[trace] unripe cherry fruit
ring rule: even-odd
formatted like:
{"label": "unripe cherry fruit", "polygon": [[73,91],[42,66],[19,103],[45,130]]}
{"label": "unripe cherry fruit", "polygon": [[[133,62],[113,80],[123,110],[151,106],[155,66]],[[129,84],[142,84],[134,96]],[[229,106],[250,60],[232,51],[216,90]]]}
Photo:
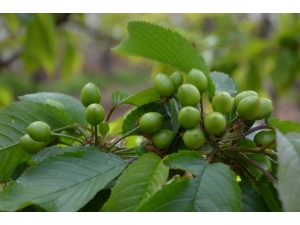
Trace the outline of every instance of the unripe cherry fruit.
{"label": "unripe cherry fruit", "polygon": [[204,121],[204,126],[207,132],[211,134],[218,134],[225,130],[226,126],[226,120],[222,113],[216,112],[211,112],[206,115],[205,114]]}
{"label": "unripe cherry fruit", "polygon": [[203,72],[201,70],[193,68],[188,74],[186,78],[186,83],[193,84],[199,91],[201,93],[205,92],[208,86],[208,82],[207,78]]}
{"label": "unripe cherry fruit", "polygon": [[262,102],[261,109],[258,115],[255,119],[255,120],[259,120],[263,119],[272,111],[273,107],[272,101],[270,99],[266,98],[260,98],[261,104]]}
{"label": "unripe cherry fruit", "polygon": [[[276,139],[276,135],[275,131],[271,130],[263,130],[259,132],[254,136],[254,141],[257,145],[262,146],[267,144]],[[271,149],[277,148],[276,147],[276,142],[275,144],[269,147]]]}
{"label": "unripe cherry fruit", "polygon": [[178,98],[179,102],[183,107],[186,106],[196,106],[200,101],[201,95],[199,91],[194,85],[185,83],[181,85],[178,90]]}
{"label": "unripe cherry fruit", "polygon": [[200,114],[199,110],[194,107],[190,106],[185,106],[187,107],[183,107],[179,112],[178,117],[179,124],[183,127],[187,129],[193,128],[197,126],[199,124],[200,120]]}
{"label": "unripe cherry fruit", "polygon": [[196,128],[192,128],[194,129],[190,129],[186,130],[183,136],[183,140],[185,145],[190,148],[193,149],[199,148],[200,147],[204,144],[205,140],[205,138],[204,134],[201,129]]}
{"label": "unripe cherry fruit", "polygon": [[142,115],[139,121],[139,126],[142,131],[146,133],[153,133],[157,131],[161,128],[163,123],[163,119],[161,114],[156,112],[149,112]]}
{"label": "unripe cherry fruit", "polygon": [[157,92],[161,97],[165,97],[167,98],[171,96],[175,91],[175,88],[172,79],[167,75],[163,73],[160,73],[156,75],[154,79],[154,87]]}
{"label": "unripe cherry fruit", "polygon": [[100,103],[101,99],[101,93],[98,87],[94,84],[90,82],[90,83],[87,84],[82,88],[80,97],[82,104],[86,107],[88,107],[90,104],[97,103],[97,104]]}
{"label": "unripe cherry fruit", "polygon": [[219,112],[223,114],[226,114],[230,112],[232,108],[233,103],[233,99],[232,99],[230,94],[228,92],[222,91],[221,91],[214,96],[212,100],[212,107],[214,111]]}
{"label": "unripe cherry fruit", "polygon": [[176,92],[177,92],[179,87],[182,85],[184,80],[183,77],[182,73],[179,71],[177,71],[173,73],[170,77],[172,80],[174,85],[175,91]]}
{"label": "unripe cherry fruit", "polygon": [[99,104],[93,103],[88,106],[85,111],[85,118],[88,123],[92,125],[97,125],[99,124],[104,120],[105,116],[105,111],[103,107]]}
{"label": "unripe cherry fruit", "polygon": [[241,92],[239,94],[235,96],[234,100],[234,104],[236,108],[237,107],[240,101],[245,98],[251,96],[258,96],[258,95],[255,91],[249,90]]}
{"label": "unripe cherry fruit", "polygon": [[110,124],[109,126],[108,122],[104,121],[100,123],[98,127],[98,132],[99,130],[100,135],[104,135],[108,134],[108,133],[110,129]]}
{"label": "unripe cherry fruit", "polygon": [[37,121],[32,123],[26,128],[27,132],[32,139],[38,142],[45,142],[48,140],[49,140],[51,134],[51,130],[50,126],[46,123],[42,121]]}
{"label": "unripe cherry fruit", "polygon": [[237,112],[241,118],[245,119],[246,120],[251,120],[257,117],[261,109],[261,105],[262,105],[259,97],[255,96],[250,96],[245,98],[240,101],[237,107]]}
{"label": "unripe cherry fruit", "polygon": [[43,149],[45,145],[44,142],[38,142],[34,140],[27,134],[26,134],[20,138],[20,144],[23,149],[27,152],[31,154],[35,154],[36,153],[42,149]]}
{"label": "unripe cherry fruit", "polygon": [[164,149],[168,148],[172,141],[174,137],[174,132],[173,132],[170,130],[164,129],[160,129],[160,130],[153,134],[152,137],[152,142],[153,146],[160,149]]}

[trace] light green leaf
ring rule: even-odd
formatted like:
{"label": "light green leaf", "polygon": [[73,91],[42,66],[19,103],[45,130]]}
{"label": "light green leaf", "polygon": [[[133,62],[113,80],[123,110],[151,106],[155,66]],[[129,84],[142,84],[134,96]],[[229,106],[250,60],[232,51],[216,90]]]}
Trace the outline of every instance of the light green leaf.
{"label": "light green leaf", "polygon": [[295,196],[300,196],[300,183],[298,178],[300,173],[300,133],[296,132],[291,132],[284,136],[280,131],[276,130],[276,137],[278,156],[278,167],[277,174],[278,180],[277,187],[279,194],[280,199],[282,203],[284,211],[293,212],[300,212],[300,199]]}
{"label": "light green leaf", "polygon": [[44,103],[46,99],[51,99],[59,101],[64,106],[66,110],[71,116],[74,122],[80,124],[87,125],[87,123],[84,116],[85,110],[85,108],[82,103],[78,100],[71,96],[59,93],[43,92],[38,92],[40,93],[30,94],[19,97],[21,101],[25,101],[23,100],[30,101]]}
{"label": "light green leaf", "polygon": [[[117,106],[121,105],[122,104],[130,104],[136,106],[140,106],[146,104],[150,102],[153,102],[160,99],[160,97],[159,95],[154,88],[150,88],[145,90],[144,90],[132,95],[125,97],[125,95],[123,94],[118,94],[120,99],[121,101],[119,101]],[[122,101],[121,98],[122,98],[123,98]]]}
{"label": "light green leaf", "polygon": [[229,94],[233,94],[237,92],[235,88],[235,84],[233,82],[232,78],[230,78],[227,74],[220,72],[215,71],[210,73],[210,76],[214,83],[216,88],[215,94],[219,92],[224,91],[228,92]]}
{"label": "light green leaf", "polygon": [[53,156],[44,160],[40,163],[32,167],[23,174],[16,182],[12,181],[0,193],[0,211],[14,211],[32,204],[38,205],[47,211],[59,211],[63,212],[70,211],[77,211],[87,203],[95,196],[97,192],[104,188],[107,184],[122,172],[126,165],[124,161],[117,156],[97,151],[76,151]]}
{"label": "light green leaf", "polygon": [[239,181],[239,186],[241,190],[242,212],[268,212],[270,211],[267,205],[264,201],[264,200],[257,190],[253,187],[251,183],[241,181],[240,183]]}
{"label": "light green leaf", "polygon": [[56,37],[53,18],[51,14],[43,13],[37,13],[34,17],[28,26],[26,31],[23,55],[25,59],[25,64],[26,63],[30,62],[26,60],[27,57],[31,62],[34,61],[38,63],[43,66],[43,67],[49,74],[53,73],[55,67],[56,61]]}
{"label": "light green leaf", "polygon": [[19,145],[19,140],[23,135],[27,133],[26,129],[30,123],[34,122],[39,120],[48,123],[52,130],[69,125],[74,124],[69,114],[65,111],[61,111],[56,108],[52,106],[36,102],[16,102],[5,107],[0,110],[0,179],[0,183],[4,182],[5,180],[9,178],[11,170],[18,164],[21,162],[26,161],[30,158],[30,154],[26,153]]}
{"label": "light green leaf", "polygon": [[280,118],[273,118],[268,120],[268,126],[274,127],[280,131],[281,133],[286,134],[290,132],[297,131],[295,132],[300,132],[300,124],[296,122],[286,120],[282,121],[278,119]]}
{"label": "light green leaf", "polygon": [[113,93],[112,96],[112,102],[114,106],[117,106],[123,103],[121,102],[130,96],[131,95],[122,91],[117,91]]}
{"label": "light green leaf", "polygon": [[201,70],[206,76],[208,80],[208,87],[207,91],[209,95],[213,96],[215,92],[215,87],[209,75],[208,67],[207,67],[203,58],[195,49],[192,44],[176,32],[171,31],[157,25],[144,22],[134,21],[128,23],[128,30],[129,34],[123,40],[120,45],[119,45],[112,50],[118,53],[134,55],[148,58],[168,64],[186,73],[187,73],[194,68]]}
{"label": "light green leaf", "polygon": [[112,188],[112,192],[111,196],[107,202],[102,209],[102,211],[119,212],[121,211],[126,212],[134,211],[138,206],[142,204],[149,199],[152,195],[156,193],[167,180],[169,168],[163,164],[160,157],[153,153],[145,153],[137,160],[126,169],[117,181],[116,185]]}
{"label": "light green leaf", "polygon": [[241,200],[240,191],[234,173],[229,168],[229,167],[221,163],[210,164],[203,160],[201,155],[194,151],[179,151],[179,153],[169,155],[164,159],[164,163],[170,165],[172,168],[185,170],[190,172],[196,176],[191,179],[185,178],[176,178],[170,184],[166,185],[141,206],[138,211],[157,211],[164,212],[169,211],[173,212],[214,211],[218,212],[223,211],[241,211]]}

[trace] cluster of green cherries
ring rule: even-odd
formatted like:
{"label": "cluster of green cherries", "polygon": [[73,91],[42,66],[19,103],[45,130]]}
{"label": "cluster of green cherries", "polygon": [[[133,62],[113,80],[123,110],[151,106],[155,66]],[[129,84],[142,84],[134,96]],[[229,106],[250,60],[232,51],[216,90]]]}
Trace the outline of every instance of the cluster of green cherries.
{"label": "cluster of green cherries", "polygon": [[[206,136],[222,134],[230,124],[226,122],[225,115],[232,111],[233,106],[237,115],[234,122],[239,118],[246,120],[260,120],[265,118],[271,113],[273,108],[271,100],[266,98],[259,98],[257,93],[251,90],[241,92],[233,98],[227,91],[221,91],[214,95],[211,102],[213,111],[204,115],[203,108],[200,104],[201,96],[206,90],[208,86],[208,82],[207,78],[203,72],[197,69],[193,69],[187,74],[185,82],[182,74],[178,70],[170,76],[160,72],[154,79],[154,87],[159,95],[163,98],[167,100],[173,97],[177,99],[181,106],[178,116],[178,121],[183,131],[180,136],[181,136],[185,145],[191,149],[199,149],[205,142]],[[174,133],[170,130],[166,129],[162,129],[163,121],[162,115],[157,112],[148,112],[141,116],[139,122],[139,126],[142,131],[151,135],[153,146],[159,149],[164,149],[168,148],[174,138]],[[275,134],[273,130],[265,131],[260,132],[256,135],[254,140],[258,145],[262,145],[270,141],[275,138]]]}
{"label": "cluster of green cherries", "polygon": [[[82,88],[80,97],[82,104],[86,107],[85,112],[85,118],[87,122],[91,125],[91,132],[92,138],[95,142],[95,145],[97,145],[98,137],[98,130],[101,135],[107,134],[109,130],[109,124],[104,121],[105,117],[105,111],[103,107],[100,103],[101,99],[101,93],[99,89],[96,85],[92,83],[88,83]],[[23,149],[27,152],[31,154],[35,154],[36,153],[45,147],[52,137],[61,137],[70,138],[78,141],[78,139],[60,132],[61,128],[54,132],[47,123],[42,121],[35,121],[26,128],[27,134],[26,134],[20,138],[20,144]],[[58,101],[51,99],[47,99],[43,104],[48,104],[55,107],[59,109],[65,110],[64,105]],[[86,144],[83,141],[82,144]]]}

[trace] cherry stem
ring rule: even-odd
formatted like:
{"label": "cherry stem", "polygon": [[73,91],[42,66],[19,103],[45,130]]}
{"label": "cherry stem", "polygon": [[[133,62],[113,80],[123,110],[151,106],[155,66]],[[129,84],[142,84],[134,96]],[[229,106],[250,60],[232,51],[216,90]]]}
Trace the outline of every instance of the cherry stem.
{"label": "cherry stem", "polygon": [[207,159],[208,162],[210,162],[215,154],[219,149],[220,148],[216,147],[214,149],[210,154]]}
{"label": "cherry stem", "polygon": [[75,137],[64,134],[51,132],[51,136],[59,137],[63,137],[67,138],[72,139],[80,143],[84,146],[85,144],[85,142],[84,142],[79,139]]}
{"label": "cherry stem", "polygon": [[267,176],[270,181],[275,182],[276,180],[271,174],[260,165],[251,159],[242,155],[241,157],[253,165],[257,168],[263,173]]}
{"label": "cherry stem", "polygon": [[257,126],[253,128],[251,128],[242,134],[243,135],[239,137],[239,139],[233,141],[232,143],[233,145],[237,143],[240,139],[245,137],[250,134],[258,130],[265,129],[273,129],[273,128],[266,125],[259,125],[261,126]]}
{"label": "cherry stem", "polygon": [[122,140],[131,135],[136,131],[140,129],[138,125],[137,127],[136,127],[127,133],[123,135],[120,139],[117,140],[113,143],[112,144],[108,149],[109,153],[113,148],[114,146]]}
{"label": "cherry stem", "polygon": [[98,128],[97,130],[98,125],[94,125],[96,126],[93,126],[94,130],[94,135],[95,145],[97,148],[98,144]]}
{"label": "cherry stem", "polygon": [[67,129],[71,129],[75,130],[75,129],[79,131],[87,140],[88,136],[85,131],[85,130],[89,130],[88,129],[86,126],[79,124],[73,124],[75,125],[71,125],[67,126],[52,130],[52,132],[56,133]]}
{"label": "cherry stem", "polygon": [[108,122],[112,114],[116,108],[116,106],[112,108],[109,113],[106,119],[106,122]]}
{"label": "cherry stem", "polygon": [[239,117],[239,115],[237,115],[226,125],[228,126],[232,125]]}

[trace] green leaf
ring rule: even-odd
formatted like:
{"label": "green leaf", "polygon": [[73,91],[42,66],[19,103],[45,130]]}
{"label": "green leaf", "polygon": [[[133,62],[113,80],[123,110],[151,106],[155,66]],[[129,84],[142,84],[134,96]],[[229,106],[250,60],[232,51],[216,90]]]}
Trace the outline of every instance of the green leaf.
{"label": "green leaf", "polygon": [[300,173],[300,133],[296,132],[292,132],[284,135],[279,131],[277,129],[276,133],[276,137],[278,157],[278,167],[277,174],[278,180],[277,187],[279,194],[280,199],[282,203],[284,211],[293,212],[300,212],[300,199],[295,196],[300,196],[300,183],[297,181]]}
{"label": "green leaf", "polygon": [[112,188],[112,192],[111,196],[107,202],[102,209],[102,211],[119,212],[121,211],[126,212],[134,211],[140,205],[147,201],[152,195],[156,193],[167,180],[168,176],[169,168],[163,164],[160,157],[153,153],[145,153],[137,160],[126,169],[117,181],[116,185]]}
{"label": "green leaf", "polygon": [[25,60],[25,64],[29,63],[28,59],[37,63],[38,63],[50,74],[54,72],[56,61],[56,37],[54,23],[52,15],[44,13],[40,13],[35,15],[35,16],[28,26],[26,32],[25,36],[24,49],[23,55]]}
{"label": "green leaf", "polygon": [[226,74],[221,72],[217,72],[215,71],[210,73],[210,76],[214,83],[216,87],[216,89],[215,94],[219,92],[224,91],[228,92],[229,94],[233,94],[237,92],[235,88],[235,86],[233,82],[232,78],[231,78]]}
{"label": "green leaf", "polygon": [[78,44],[76,40],[76,35],[78,34],[72,34],[72,33],[68,31],[64,31],[63,33],[65,38],[65,46],[62,64],[62,72],[61,72],[64,79],[69,79],[73,74],[81,69],[82,65],[82,55],[80,49],[78,48]]}
{"label": "green leaf", "polygon": [[[136,129],[136,123],[137,123],[139,118],[144,114],[148,112],[161,112],[164,110],[164,107],[159,105],[154,102],[152,102],[147,104],[146,104],[139,107],[134,110],[129,114],[126,117],[123,123],[122,128],[123,134],[125,134],[134,129],[135,127]],[[164,113],[160,113],[162,114]]]}
{"label": "green leaf", "polygon": [[274,184],[268,180],[267,179],[265,176],[262,176],[259,180],[257,186],[258,189],[261,195],[271,211],[274,212],[282,212],[281,204],[278,198],[278,193],[274,186]]}
{"label": "green leaf", "polygon": [[130,96],[131,95],[122,91],[117,91],[113,93],[112,96],[112,102],[114,106],[117,106],[121,104],[123,100],[124,100]]}
{"label": "green leaf", "polygon": [[32,204],[38,205],[47,211],[59,211],[63,212],[70,211],[77,211],[81,208],[93,198],[99,190],[103,189],[107,184],[122,172],[126,165],[124,161],[117,156],[97,151],[76,151],[53,156],[44,160],[40,163],[32,167],[23,174],[16,182],[12,181],[0,193],[0,210],[5,211],[14,211]]}
{"label": "green leaf", "polygon": [[281,133],[286,134],[290,132],[297,131],[295,132],[300,132],[300,124],[295,122],[286,120],[284,121],[279,120],[279,118],[273,118],[268,121],[268,126],[274,127],[278,129]]}
{"label": "green leaf", "polygon": [[239,186],[241,190],[242,212],[268,212],[270,211],[267,205],[262,197],[257,190],[253,187],[251,183],[241,181],[240,183],[239,181]]}
{"label": "green leaf", "polygon": [[206,76],[208,80],[208,86],[207,93],[212,96],[215,94],[215,87],[209,75],[208,67],[207,67],[203,58],[192,45],[192,44],[176,32],[166,29],[157,25],[144,22],[134,21],[128,23],[128,31],[129,33],[118,46],[112,50],[118,53],[127,54],[144,57],[168,64],[186,73],[187,73],[194,68],[201,70]]}
{"label": "green leaf", "polygon": [[0,183],[4,182],[4,181],[10,177],[10,173],[15,166],[21,162],[27,161],[31,156],[23,150],[19,144],[19,140],[23,135],[27,133],[26,129],[30,123],[34,122],[39,120],[48,123],[52,130],[69,125],[74,124],[70,116],[66,111],[62,111],[52,106],[36,102],[23,101],[25,102],[16,102],[5,107],[0,110],[0,126],[1,124],[0,133]]}
{"label": "green leaf", "polygon": [[30,163],[37,163],[49,157],[59,154],[63,154],[66,152],[75,152],[79,150],[97,150],[99,149],[93,146],[74,146],[66,147],[52,146],[48,148],[46,148],[33,155],[30,160]]}
{"label": "green leaf", "polygon": [[85,108],[82,103],[78,100],[71,96],[59,93],[43,92],[38,92],[40,93],[30,94],[19,97],[21,101],[25,101],[23,100],[30,101],[43,103],[48,99],[52,99],[60,102],[65,108],[67,112],[71,115],[72,119],[75,123],[86,125],[87,125],[87,123],[84,116],[85,110]]}
{"label": "green leaf", "polygon": [[110,189],[106,189],[98,192],[93,198],[93,199],[88,202],[84,207],[79,210],[79,212],[99,212],[103,206],[106,201],[107,203],[108,198],[110,197],[111,191]]}
{"label": "green leaf", "polygon": [[159,211],[163,212],[170,211],[175,212],[208,211],[214,211],[218,212],[223,211],[241,211],[241,200],[240,191],[234,173],[229,168],[229,167],[221,163],[210,164],[205,161],[200,154],[194,151],[179,151],[179,153],[169,155],[164,159],[164,163],[170,165],[172,168],[185,170],[190,172],[196,176],[191,179],[185,177],[181,178],[175,178],[170,184],[166,185],[141,206],[138,211]]}
{"label": "green leaf", "polygon": [[[135,94],[126,96],[126,93],[118,91],[119,92],[115,92],[116,94],[115,98],[113,95],[113,102],[115,101],[114,105],[116,106],[118,106],[122,104],[130,104],[136,106],[141,106],[148,103],[155,101],[160,99],[160,97],[154,88],[150,88],[139,92]],[[119,103],[117,104],[115,105],[115,103]]]}
{"label": "green leaf", "polygon": [[236,145],[238,147],[242,147],[253,148],[257,148],[257,147],[254,141],[247,138],[243,138],[237,142]]}
{"label": "green leaf", "polygon": [[168,101],[171,113],[171,117],[172,131],[175,133],[177,133],[180,128],[180,125],[178,119],[178,114],[180,110],[180,106],[178,102],[173,98]]}
{"label": "green leaf", "polygon": [[[16,145],[9,146],[2,149],[0,149],[0,183],[4,183],[10,179],[12,170],[19,164],[23,162],[25,162],[29,159],[30,159],[31,154],[28,153],[24,151],[20,145],[21,144],[14,144]],[[0,135],[0,140],[1,138],[1,133]]]}

